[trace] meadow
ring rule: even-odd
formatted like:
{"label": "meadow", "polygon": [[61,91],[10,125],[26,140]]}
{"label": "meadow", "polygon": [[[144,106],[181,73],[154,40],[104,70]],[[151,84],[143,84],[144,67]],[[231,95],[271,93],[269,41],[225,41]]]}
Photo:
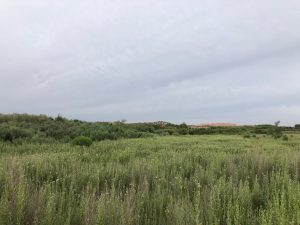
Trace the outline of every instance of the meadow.
{"label": "meadow", "polygon": [[289,140],[276,139],[263,135],[244,139],[241,135],[157,136],[148,138],[109,140],[94,143],[89,147],[75,146],[69,143],[52,142],[48,143],[14,143],[0,142],[0,225],[124,225],[218,225],[248,225],[252,224],[296,225],[300,225],[300,134],[289,134]]}

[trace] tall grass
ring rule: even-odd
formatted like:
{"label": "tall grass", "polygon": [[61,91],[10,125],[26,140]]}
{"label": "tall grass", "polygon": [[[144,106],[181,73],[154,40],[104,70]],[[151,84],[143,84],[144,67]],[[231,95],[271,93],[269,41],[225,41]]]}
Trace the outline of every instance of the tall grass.
{"label": "tall grass", "polygon": [[89,148],[74,146],[66,144],[25,144],[21,145],[3,144],[0,150],[0,225],[26,225],[30,224],[53,225],[120,225],[124,224],[145,225],[191,225],[220,224],[234,225],[253,224],[296,225],[300,224],[300,136],[294,135],[289,142],[269,138],[244,139],[238,136],[162,137],[151,139],[137,139],[99,142],[94,144]]}

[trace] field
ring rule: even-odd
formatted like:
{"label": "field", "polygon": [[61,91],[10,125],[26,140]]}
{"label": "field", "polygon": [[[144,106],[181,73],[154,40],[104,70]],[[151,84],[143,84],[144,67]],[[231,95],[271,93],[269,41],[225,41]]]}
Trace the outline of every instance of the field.
{"label": "field", "polygon": [[0,142],[0,225],[23,225],[27,224],[62,225],[121,225],[125,224],[144,225],[204,225],[223,224],[232,225],[255,224],[300,225],[300,134],[289,134],[289,140],[275,139],[264,135],[248,138],[236,135],[173,136],[132,139],[108,140],[96,142],[89,148],[55,142],[46,144],[32,143],[13,144]]}

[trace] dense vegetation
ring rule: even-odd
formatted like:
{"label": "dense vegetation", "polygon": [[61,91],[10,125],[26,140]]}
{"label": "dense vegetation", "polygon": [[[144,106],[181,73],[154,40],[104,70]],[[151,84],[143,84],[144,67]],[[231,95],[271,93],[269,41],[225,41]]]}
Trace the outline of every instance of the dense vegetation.
{"label": "dense vegetation", "polygon": [[69,120],[60,116],[53,118],[42,115],[38,116],[22,114],[16,114],[6,115],[0,114],[0,139],[9,142],[21,142],[25,140],[30,142],[41,143],[57,141],[62,142],[67,142],[71,143],[76,138],[80,136],[84,136],[89,138],[93,141],[112,140],[116,140],[122,138],[137,138],[172,135],[195,135],[218,134],[238,134],[250,137],[257,134],[264,134],[279,137],[282,130],[287,131],[295,131],[297,128],[287,127],[279,127],[271,125],[246,126],[230,127],[215,127],[195,129],[196,128],[190,128],[185,124],[177,125],[165,122],[151,123],[141,123],[127,124],[121,121],[109,123],[110,122],[87,122],[76,120]]}
{"label": "dense vegetation", "polygon": [[279,225],[300,225],[300,134],[289,134],[289,142],[262,135],[247,139],[237,135],[172,136],[95,142],[88,148],[74,145],[70,143],[54,142],[44,144],[23,142],[19,143],[0,142],[0,225],[11,225],[39,224],[48,225],[158,225],[211,225],[215,224],[226,225],[270,224]]}
{"label": "dense vegetation", "polygon": [[280,127],[278,122],[273,125],[231,127],[191,128],[185,124],[177,125],[163,122],[127,124],[123,121],[90,123],[77,120],[69,120],[60,116],[53,118],[42,115],[38,116],[14,114],[0,116],[0,225],[163,225],[206,225],[214,224],[223,225],[243,225],[253,224],[296,225],[300,224],[300,144],[299,124],[293,127]]}

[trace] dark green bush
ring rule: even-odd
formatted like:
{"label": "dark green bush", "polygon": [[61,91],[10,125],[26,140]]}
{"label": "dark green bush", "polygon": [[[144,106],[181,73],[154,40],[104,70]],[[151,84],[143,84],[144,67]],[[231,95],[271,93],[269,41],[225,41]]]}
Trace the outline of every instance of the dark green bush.
{"label": "dark green bush", "polygon": [[179,134],[183,135],[187,135],[189,132],[187,128],[180,128],[178,132]]}
{"label": "dark green bush", "polygon": [[281,138],[285,141],[288,141],[289,139],[287,135],[285,135]]}
{"label": "dark green bush", "polygon": [[261,191],[257,191],[257,190],[252,193],[252,205],[253,209],[258,209],[265,208],[267,204],[267,200],[266,195]]}
{"label": "dark green bush", "polygon": [[59,114],[55,119],[57,121],[63,122],[67,120],[64,118]]}
{"label": "dark green bush", "polygon": [[281,127],[279,127],[280,121],[276,121],[278,122],[275,122],[273,127],[270,128],[269,132],[273,137],[274,139],[278,139],[282,137],[283,134],[282,131]]}
{"label": "dark green bush", "polygon": [[251,135],[250,134],[246,134],[242,136],[245,138],[251,138]]}
{"label": "dark green bush", "polygon": [[84,146],[88,147],[92,145],[92,141],[89,137],[83,136],[78,136],[80,137],[76,137],[73,141],[74,146],[75,145]]}
{"label": "dark green bush", "polygon": [[14,138],[13,137],[11,133],[9,132],[8,132],[4,134],[3,140],[7,142],[12,142]]}
{"label": "dark green bush", "polygon": [[33,136],[33,132],[29,129],[25,129],[16,127],[0,127],[0,139],[1,139],[8,142],[12,142],[16,139],[19,139],[30,138]]}

